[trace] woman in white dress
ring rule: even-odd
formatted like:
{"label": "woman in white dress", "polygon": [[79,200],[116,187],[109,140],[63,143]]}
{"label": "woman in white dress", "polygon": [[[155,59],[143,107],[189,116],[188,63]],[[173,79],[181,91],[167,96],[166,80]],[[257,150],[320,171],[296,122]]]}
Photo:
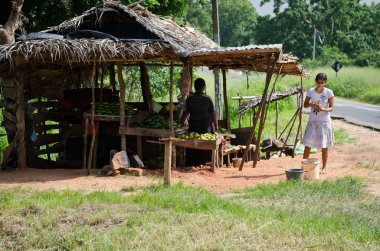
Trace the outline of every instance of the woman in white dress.
{"label": "woman in white dress", "polygon": [[309,158],[311,148],[322,149],[322,171],[326,170],[328,155],[328,148],[333,146],[334,142],[334,137],[330,114],[333,110],[334,100],[334,95],[331,89],[326,88],[327,80],[327,75],[324,73],[318,73],[315,79],[316,86],[308,90],[304,103],[304,108],[311,108],[311,110],[308,123],[306,127],[303,142],[305,146],[303,157],[305,159]]}

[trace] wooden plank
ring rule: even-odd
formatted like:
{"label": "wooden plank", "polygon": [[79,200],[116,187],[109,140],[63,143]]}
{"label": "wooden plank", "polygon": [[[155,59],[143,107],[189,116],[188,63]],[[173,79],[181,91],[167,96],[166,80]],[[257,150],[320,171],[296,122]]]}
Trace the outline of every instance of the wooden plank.
{"label": "wooden plank", "polygon": [[59,153],[64,151],[64,144],[62,142],[58,142],[58,143],[51,146],[47,149],[38,149],[31,147],[33,148],[29,149],[32,154],[36,156],[38,156],[44,154]]}
{"label": "wooden plank", "polygon": [[37,113],[35,114],[34,115],[34,121],[33,119],[34,124],[40,123],[47,120],[53,121],[60,122],[64,121],[64,119],[63,115],[55,113]]}
{"label": "wooden plank", "polygon": [[15,100],[17,96],[17,89],[13,87],[3,87],[2,89],[3,95],[4,97],[9,98],[13,100]]}
{"label": "wooden plank", "polygon": [[34,127],[36,133],[40,134],[47,131],[56,129],[61,130],[66,127],[60,124],[53,124],[51,125],[39,125]]}
{"label": "wooden plank", "polygon": [[217,149],[221,141],[220,139],[216,140],[205,140],[191,139],[193,140],[188,140],[176,141],[172,143],[176,146],[187,148],[197,149],[204,150],[213,150]]}
{"label": "wooden plank", "polygon": [[37,139],[35,143],[33,143],[33,146],[40,146],[62,141],[63,137],[63,134],[61,133],[57,134],[42,134],[37,136]]}
{"label": "wooden plank", "polygon": [[163,137],[168,137],[173,136],[171,131],[169,130],[160,129],[140,128],[134,128],[123,126],[125,127],[119,127],[119,134],[122,135],[131,135],[144,136]]}
{"label": "wooden plank", "polygon": [[16,85],[13,79],[11,78],[2,78],[2,81],[0,81],[0,85],[3,87],[10,88],[16,88]]}
{"label": "wooden plank", "polygon": [[9,112],[5,110],[3,110],[3,116],[9,120],[10,121],[14,123],[15,124],[17,123],[17,119],[16,116]]}

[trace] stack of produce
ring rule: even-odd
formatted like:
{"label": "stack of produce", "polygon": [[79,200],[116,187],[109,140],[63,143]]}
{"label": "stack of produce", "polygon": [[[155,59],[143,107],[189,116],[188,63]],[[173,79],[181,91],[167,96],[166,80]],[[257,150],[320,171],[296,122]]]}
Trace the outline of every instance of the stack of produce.
{"label": "stack of produce", "polygon": [[142,122],[134,124],[134,127],[144,128],[159,129],[169,129],[168,121],[162,116],[160,115],[154,115],[144,119]]}
{"label": "stack of produce", "polygon": [[[120,104],[118,103],[111,103],[103,102],[101,103],[96,103],[95,108],[95,114],[102,115],[120,115]],[[125,115],[132,115],[135,113],[135,109],[131,106],[127,104],[125,104]]]}
{"label": "stack of produce", "polygon": [[218,138],[218,134],[216,133],[213,134],[209,133],[200,134],[195,132],[191,132],[189,133],[183,134],[179,136],[179,138],[184,139],[191,139],[208,140],[216,140]]}

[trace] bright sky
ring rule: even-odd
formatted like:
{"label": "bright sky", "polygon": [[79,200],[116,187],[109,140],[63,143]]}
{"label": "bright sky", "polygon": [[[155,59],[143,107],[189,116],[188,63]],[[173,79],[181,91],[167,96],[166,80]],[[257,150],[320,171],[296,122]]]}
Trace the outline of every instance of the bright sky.
{"label": "bright sky", "polygon": [[[257,11],[260,16],[264,16],[270,14],[268,15],[273,15],[273,3],[267,3],[261,7],[260,4],[261,0],[250,0],[250,1],[253,5]],[[365,4],[371,5],[371,3],[376,3],[374,4],[380,3],[380,0],[361,0],[362,3],[367,3]]]}

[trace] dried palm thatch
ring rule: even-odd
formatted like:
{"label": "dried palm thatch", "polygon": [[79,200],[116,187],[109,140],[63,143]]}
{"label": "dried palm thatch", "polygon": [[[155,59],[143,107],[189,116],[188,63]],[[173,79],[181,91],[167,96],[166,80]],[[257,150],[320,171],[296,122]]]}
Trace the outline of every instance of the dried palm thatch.
{"label": "dried palm thatch", "polygon": [[51,39],[47,40],[35,40],[15,43],[8,46],[0,46],[0,61],[9,61],[12,65],[16,59],[18,63],[25,63],[29,62],[34,64],[40,62],[49,63],[49,62],[70,64],[75,63],[88,63],[96,61],[106,62],[110,60],[115,61],[136,61],[153,59],[158,58],[175,57],[175,54],[168,43],[162,42],[122,42],[105,39],[98,40],[94,39],[64,40],[65,39]]}
{"label": "dried palm thatch", "polygon": [[280,54],[279,58],[275,67],[275,73],[280,74],[302,75],[307,76],[308,74],[298,62],[298,58],[288,54],[282,54],[282,44],[273,44],[271,45],[251,45],[243,47],[229,47],[207,50],[209,49],[203,49],[192,51],[189,57],[193,65],[199,65],[197,66],[205,65],[211,68],[220,68],[239,69],[250,70],[260,72],[266,72],[268,68],[268,57],[270,58],[274,54]]}
{"label": "dried palm thatch", "polygon": [[138,5],[132,9],[116,2],[109,2],[101,6],[92,8],[83,13],[83,14],[65,22],[55,27],[48,29],[47,32],[62,34],[65,34],[69,32],[78,30],[82,25],[85,22],[101,23],[104,15],[108,12],[115,13],[115,17],[125,15],[133,18],[136,22],[140,24],[146,29],[160,38],[170,43],[178,54],[185,56],[191,51],[201,48],[211,49],[214,48],[219,48],[219,46],[202,33],[190,27],[178,25],[176,22],[168,18],[161,17],[152,13]]}

